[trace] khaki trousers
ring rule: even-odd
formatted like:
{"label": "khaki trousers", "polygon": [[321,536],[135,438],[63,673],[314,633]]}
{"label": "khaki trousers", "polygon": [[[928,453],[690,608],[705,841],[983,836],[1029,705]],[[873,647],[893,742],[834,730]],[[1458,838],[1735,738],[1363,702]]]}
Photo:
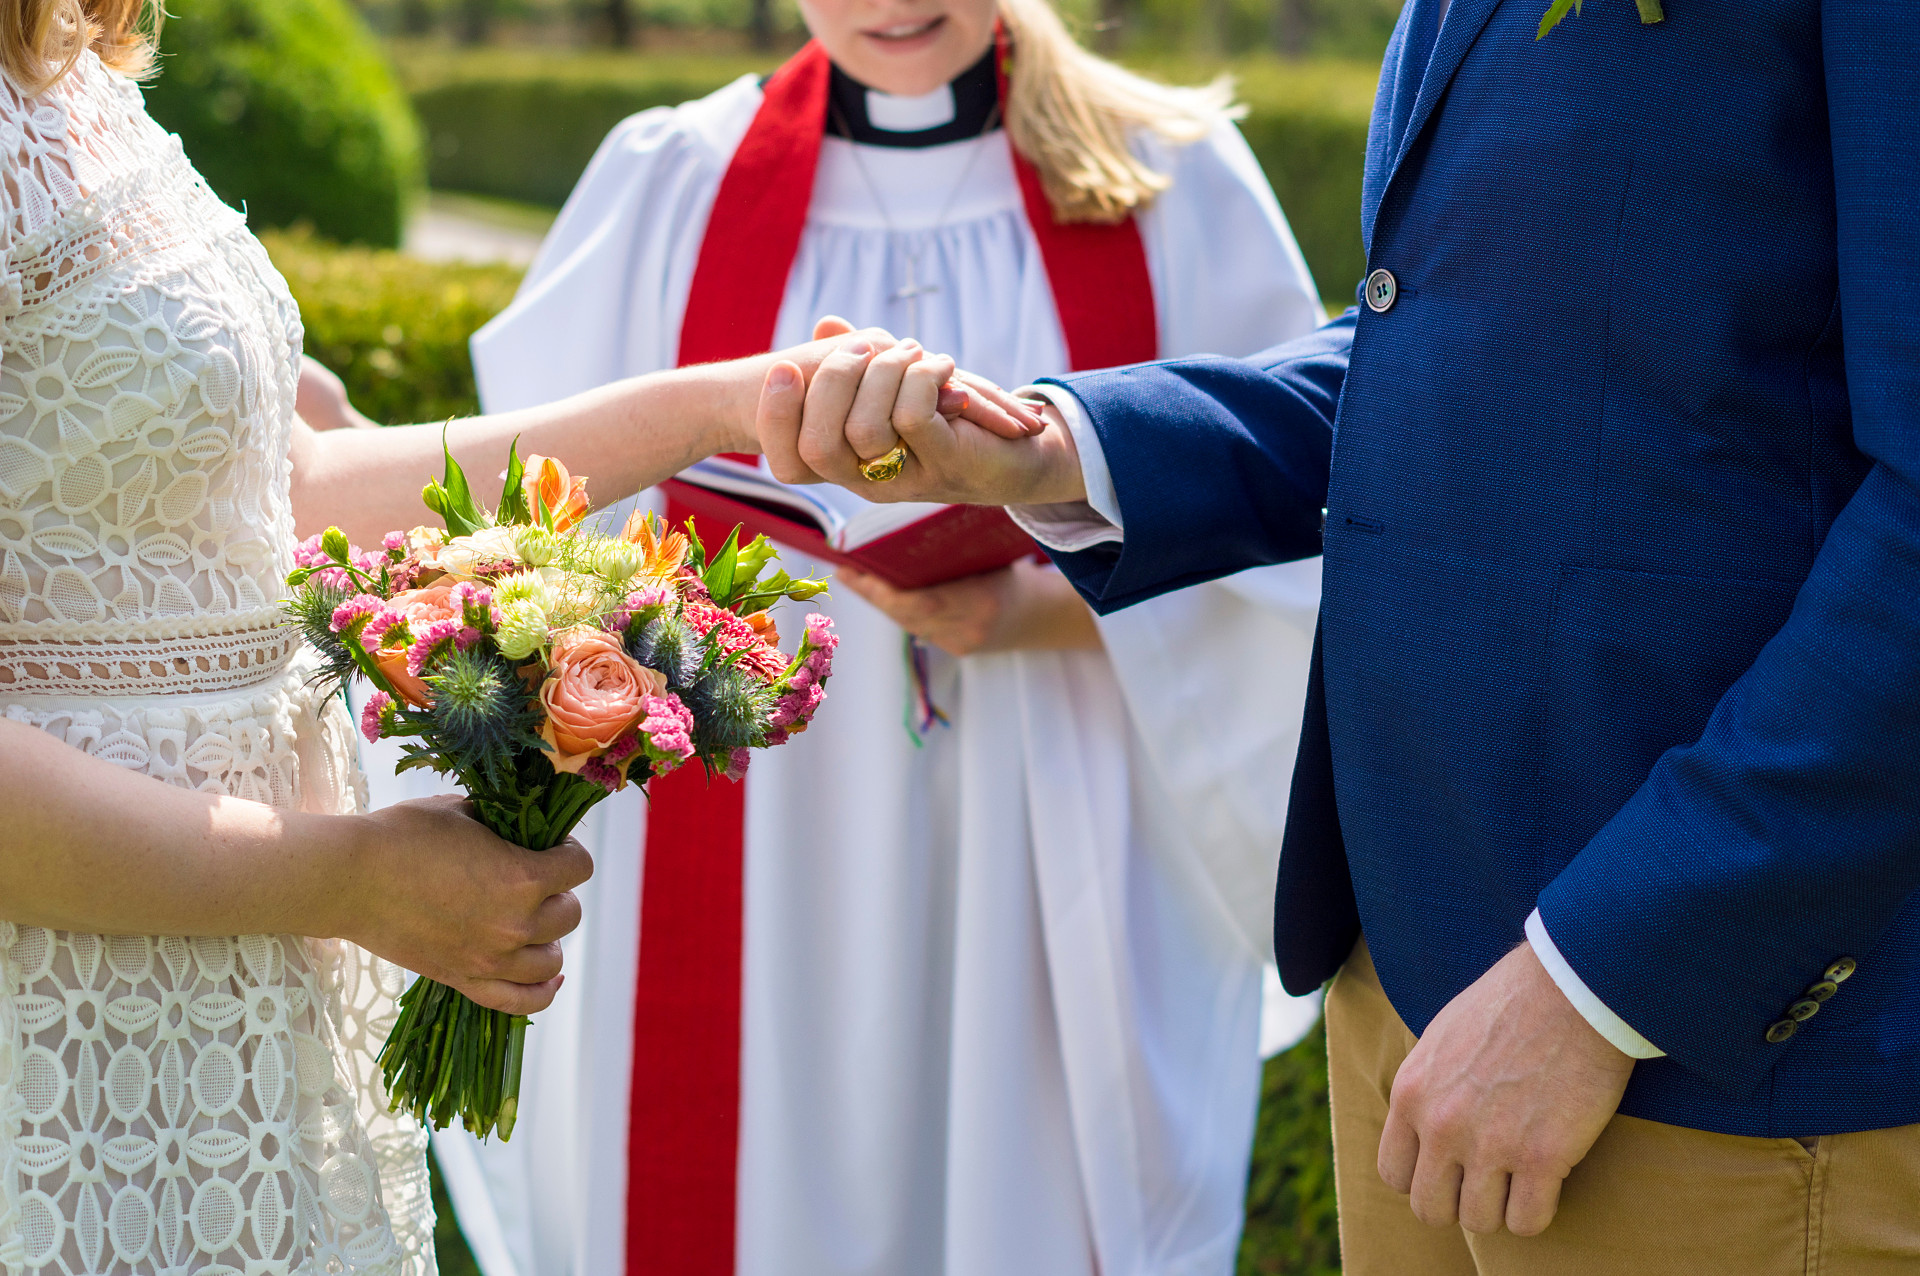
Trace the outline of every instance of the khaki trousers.
{"label": "khaki trousers", "polygon": [[1382,1183],[1375,1166],[1392,1080],[1416,1041],[1385,997],[1363,940],[1332,984],[1326,1000],[1336,1178],[1344,1276],[1904,1276],[1920,1274],[1920,1125],[1807,1139],[1731,1137],[1617,1115],[1566,1182],[1555,1222],[1539,1237],[1473,1236],[1456,1227],[1430,1228],[1415,1219],[1407,1200]]}

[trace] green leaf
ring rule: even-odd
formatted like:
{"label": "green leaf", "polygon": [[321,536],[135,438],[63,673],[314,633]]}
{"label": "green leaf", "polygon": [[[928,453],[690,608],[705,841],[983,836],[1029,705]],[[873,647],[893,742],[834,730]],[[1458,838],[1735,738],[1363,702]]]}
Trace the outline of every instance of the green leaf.
{"label": "green leaf", "polygon": [[517,454],[518,435],[510,446],[509,458],[505,476],[505,486],[498,512],[498,521],[504,524],[526,524],[533,521],[522,488],[524,476],[524,464]]}
{"label": "green leaf", "polygon": [[1552,4],[1544,16],[1539,26],[1536,39],[1541,40],[1562,21],[1569,11],[1579,12],[1583,0],[1553,0]]}
{"label": "green leaf", "polygon": [[767,564],[777,559],[779,553],[767,536],[757,536],[748,544],[740,548],[736,559],[735,574],[736,587],[743,590],[748,589],[755,585]]}
{"label": "green leaf", "polygon": [[686,564],[696,575],[704,576],[706,565],[705,547],[691,519],[682,526],[689,543],[689,552]]}
{"label": "green leaf", "polygon": [[452,456],[446,440],[447,427],[443,426],[443,455],[445,459],[445,473],[439,485],[444,508],[436,511],[442,515],[450,536],[470,535],[490,525],[487,515],[475,502],[462,469]]}
{"label": "green leaf", "polygon": [[1664,21],[1664,12],[1662,7],[1661,0],[1636,0],[1637,7],[1643,24],[1648,25],[1656,24]]}
{"label": "green leaf", "polygon": [[703,574],[703,580],[716,606],[729,607],[734,594],[734,586],[739,549],[738,540],[741,527],[737,524]]}

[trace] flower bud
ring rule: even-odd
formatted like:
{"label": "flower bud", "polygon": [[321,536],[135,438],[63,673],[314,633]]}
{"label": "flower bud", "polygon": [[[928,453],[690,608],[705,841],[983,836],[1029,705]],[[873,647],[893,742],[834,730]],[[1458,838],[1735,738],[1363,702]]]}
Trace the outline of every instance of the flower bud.
{"label": "flower bud", "polygon": [[640,546],[621,540],[610,540],[601,546],[596,555],[596,566],[600,575],[611,584],[622,585],[636,575],[644,564],[645,556]]}
{"label": "flower bud", "polygon": [[528,526],[519,529],[516,542],[521,560],[528,565],[534,567],[546,566],[554,560],[558,551],[558,539],[553,532],[539,526]]}
{"label": "flower bud", "polygon": [[527,658],[547,641],[549,634],[547,619],[539,606],[533,600],[522,598],[505,604],[499,608],[499,622],[495,636],[496,643],[502,655],[513,661],[519,661]]}

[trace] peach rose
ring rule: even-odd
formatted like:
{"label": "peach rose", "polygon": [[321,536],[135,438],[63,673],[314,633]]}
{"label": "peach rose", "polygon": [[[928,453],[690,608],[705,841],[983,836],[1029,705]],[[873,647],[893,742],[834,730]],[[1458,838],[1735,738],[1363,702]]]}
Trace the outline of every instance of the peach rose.
{"label": "peach rose", "polygon": [[591,508],[585,492],[587,478],[570,476],[563,464],[553,458],[531,455],[526,460],[522,482],[522,490],[529,513],[538,518],[538,511],[543,507],[552,515],[554,531],[565,531],[585,517]]}
{"label": "peach rose", "polygon": [[[452,596],[456,582],[449,581],[397,593],[387,603],[387,609],[400,613],[415,636],[435,621],[462,618],[462,604]],[[409,673],[406,646],[396,644],[382,647],[374,656],[375,663],[392,687],[396,696],[414,708],[424,708],[429,702],[430,694],[423,680]]]}
{"label": "peach rose", "polygon": [[539,732],[548,745],[547,754],[556,771],[578,774],[588,761],[602,754],[642,718],[647,696],[664,694],[667,686],[661,674],[642,666],[627,655],[618,639],[597,628],[581,626],[563,630],[553,636],[551,666],[538,696],[547,716]]}

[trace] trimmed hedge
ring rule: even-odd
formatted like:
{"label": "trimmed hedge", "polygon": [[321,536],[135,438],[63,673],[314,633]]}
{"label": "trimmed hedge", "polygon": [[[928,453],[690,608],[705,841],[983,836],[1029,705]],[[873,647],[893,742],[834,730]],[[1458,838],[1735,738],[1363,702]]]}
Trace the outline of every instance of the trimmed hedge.
{"label": "trimmed hedge", "polygon": [[373,419],[388,424],[436,421],[477,411],[477,395],[467,344],[470,334],[510,302],[522,272],[507,266],[428,263],[396,252],[329,245],[305,228],[260,236],[298,303],[305,328],[305,349],[341,376],[356,407]]}
{"label": "trimmed hedge", "polygon": [[[471,54],[421,53],[402,59],[402,70],[428,138],[431,185],[558,207],[613,124],[636,112],[704,95],[741,74],[771,67],[770,61],[604,54],[572,55],[533,51],[488,50]],[[1287,63],[1261,58],[1234,66],[1249,113],[1241,127],[1278,194],[1322,293],[1344,305],[1366,270],[1358,223],[1366,135],[1378,67],[1356,62]],[[1157,61],[1147,68],[1166,79],[1202,80],[1211,72],[1196,65]]]}
{"label": "trimmed hedge", "polygon": [[279,227],[307,221],[332,239],[388,246],[399,244],[409,206],[421,185],[420,129],[379,47],[345,0],[173,0],[162,33],[161,74],[144,92],[150,112],[165,128],[180,135],[187,154],[223,201],[246,210],[254,227]]}
{"label": "trimmed hedge", "polygon": [[[470,334],[509,301],[520,276],[512,267],[428,264],[391,252],[336,248],[300,231],[261,237],[300,306],[306,329],[306,350],[343,376],[356,407],[387,424],[439,420],[478,409],[467,343]],[[1339,1276],[1324,1035],[1318,1029],[1302,1042],[1266,1063],[1238,1276]],[[443,1276],[460,1276],[475,1272],[443,1194],[435,1195],[442,1216],[437,1234]]]}

